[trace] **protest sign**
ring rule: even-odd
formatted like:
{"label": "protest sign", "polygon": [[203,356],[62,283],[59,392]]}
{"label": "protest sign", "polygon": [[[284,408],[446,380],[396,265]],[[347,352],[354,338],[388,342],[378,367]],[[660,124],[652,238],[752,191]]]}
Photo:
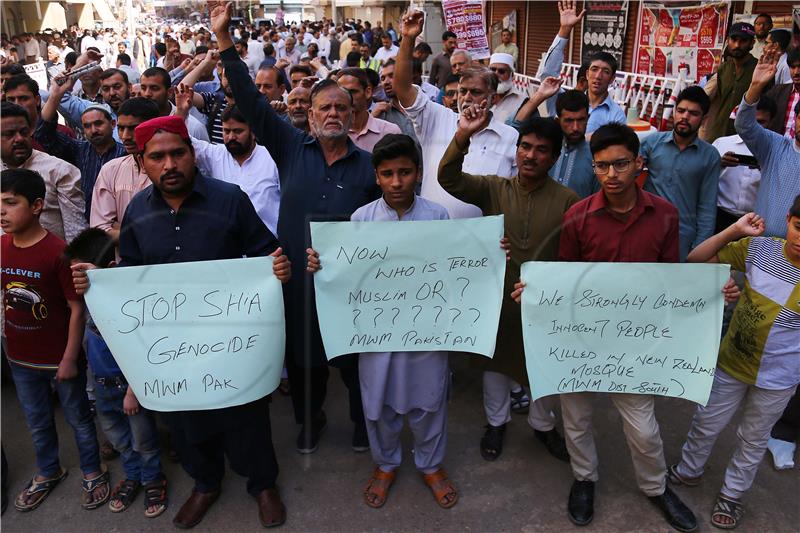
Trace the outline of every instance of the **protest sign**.
{"label": "protest sign", "polygon": [[469,52],[473,60],[489,59],[491,53],[484,23],[483,4],[482,0],[443,0],[442,5],[447,29],[457,35],[457,48]]}
{"label": "protest sign", "polygon": [[527,368],[534,399],[553,394],[577,392],[606,392],[651,394],[684,398],[705,405],[708,399],[716,365],[724,303],[721,290],[730,273],[728,265],[692,264],[527,262],[522,265],[521,278],[526,284],[522,301],[522,319]]}
{"label": "protest sign", "polygon": [[600,52],[610,53],[621,66],[626,32],[626,23],[629,0],[607,1],[596,1],[592,0],[585,3],[586,14],[583,21],[581,56],[582,63],[587,63],[591,57]]}
{"label": "protest sign", "polygon": [[317,309],[322,337],[328,360],[343,354],[365,352],[455,350],[476,353],[491,357],[494,352],[504,282],[505,254],[499,245],[503,234],[503,216],[455,220],[394,222],[311,222],[312,244],[320,256],[321,270],[314,275]]}
{"label": "protest sign", "polygon": [[637,29],[636,58],[635,73],[677,78],[681,69],[686,69],[689,81],[695,81],[715,71],[720,63],[725,42],[730,2],[723,1],[676,7],[665,7],[662,2],[647,0],[640,3],[639,24]]}
{"label": "protest sign", "polygon": [[182,263],[94,270],[88,272],[91,285],[85,297],[90,312],[126,379],[143,407],[157,411],[205,410],[234,406],[254,401],[272,392],[278,386],[283,365],[285,336],[282,286],[272,272],[272,257],[242,259]]}

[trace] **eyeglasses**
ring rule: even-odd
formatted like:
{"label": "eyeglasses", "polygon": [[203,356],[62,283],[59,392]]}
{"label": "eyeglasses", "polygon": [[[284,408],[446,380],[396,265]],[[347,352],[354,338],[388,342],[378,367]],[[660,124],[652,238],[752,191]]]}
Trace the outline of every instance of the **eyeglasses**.
{"label": "eyeglasses", "polygon": [[504,75],[510,73],[509,69],[506,68],[490,67],[490,70],[494,73],[498,74],[499,75]]}
{"label": "eyeglasses", "polygon": [[619,173],[624,172],[629,168],[633,160],[629,159],[622,159],[610,163],[605,161],[601,161],[593,162],[592,165],[594,169],[596,174],[601,175],[607,174],[611,166],[613,166],[614,170]]}
{"label": "eyeglasses", "polygon": [[449,99],[455,96],[456,96],[457,92],[456,90],[449,90],[444,93]]}

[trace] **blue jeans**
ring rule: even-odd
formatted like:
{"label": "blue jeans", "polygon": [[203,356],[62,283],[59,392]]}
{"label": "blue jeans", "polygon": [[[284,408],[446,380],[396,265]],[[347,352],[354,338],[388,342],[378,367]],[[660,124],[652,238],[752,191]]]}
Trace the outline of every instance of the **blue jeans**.
{"label": "blue jeans", "polygon": [[126,479],[147,484],[162,478],[160,458],[160,450],[155,422],[151,412],[141,407],[137,415],[129,416],[123,413],[123,402],[127,389],[127,385],[114,385],[95,383],[96,411],[101,428],[115,449],[120,452]]}
{"label": "blue jeans", "polygon": [[94,423],[86,394],[86,375],[81,367],[76,378],[60,382],[55,381],[56,372],[52,370],[36,370],[10,363],[10,367],[19,400],[32,436],[36,457],[37,466],[40,475],[49,478],[56,476],[60,471],[58,448],[58,437],[55,424],[53,403],[51,399],[51,386],[55,388],[60,400],[66,421],[72,427],[80,458],[80,466],[84,476],[100,470],[99,447]]}

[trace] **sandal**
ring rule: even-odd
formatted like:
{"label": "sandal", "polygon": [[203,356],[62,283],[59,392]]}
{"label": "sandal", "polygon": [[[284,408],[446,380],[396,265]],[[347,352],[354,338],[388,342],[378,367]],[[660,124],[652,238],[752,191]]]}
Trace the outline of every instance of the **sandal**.
{"label": "sandal", "polygon": [[[39,481],[36,480],[36,476],[34,476],[26,487],[16,499],[14,505],[17,510],[21,512],[27,512],[35,509],[46,499],[49,494],[68,474],[68,470],[61,470],[55,477]],[[31,497],[38,494],[38,498],[31,502]]]}
{"label": "sandal", "polygon": [[[145,495],[144,499],[145,511],[144,515],[148,518],[154,518],[160,515],[166,510],[168,505],[167,488],[167,481],[165,477],[144,485]],[[148,509],[155,506],[156,510],[152,511]]]}
{"label": "sandal", "polygon": [[[711,524],[720,529],[733,529],[737,527],[744,513],[744,509],[742,505],[739,501],[719,495],[713,509],[711,519]],[[721,517],[730,519],[730,523],[720,521]]]}
{"label": "sandal", "polygon": [[379,508],[384,505],[388,496],[388,491],[396,477],[396,471],[386,472],[376,467],[363,493],[365,503],[372,508]]}
{"label": "sandal", "polygon": [[677,470],[677,463],[676,465],[672,465],[668,468],[667,475],[668,481],[674,485],[683,485],[689,487],[695,487],[701,484],[702,478],[701,476],[695,477],[693,478],[680,475]]}
{"label": "sandal", "polygon": [[141,488],[141,484],[137,481],[126,479],[118,484],[112,493],[108,505],[111,512],[117,513],[125,511],[133,503]]}
{"label": "sandal", "polygon": [[[100,475],[92,479],[83,478],[81,483],[83,492],[81,496],[81,505],[84,510],[93,510],[105,504],[109,499],[111,495],[109,487],[110,476],[108,470],[103,466]],[[94,493],[98,490],[104,490],[104,496],[97,500],[94,500]]]}
{"label": "sandal", "polygon": [[511,401],[510,406],[512,412],[516,414],[524,414],[528,413],[530,404],[530,399],[523,388],[521,388],[517,391],[510,391]]}
{"label": "sandal", "polygon": [[424,481],[432,491],[437,504],[443,508],[450,508],[454,506],[458,500],[458,494],[452,483],[448,478],[445,469],[441,468],[434,473],[423,475]]}
{"label": "sandal", "polygon": [[506,424],[497,427],[490,425],[486,425],[486,431],[480,442],[480,452],[482,457],[488,461],[493,461],[500,457],[503,448],[504,432],[505,434]]}

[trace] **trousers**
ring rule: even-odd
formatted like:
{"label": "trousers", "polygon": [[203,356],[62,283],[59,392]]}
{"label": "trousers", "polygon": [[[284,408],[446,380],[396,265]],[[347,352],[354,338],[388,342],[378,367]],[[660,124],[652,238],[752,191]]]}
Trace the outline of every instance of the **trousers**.
{"label": "trousers", "polygon": [[[638,486],[648,497],[662,495],[666,487],[666,467],[660,431],[654,412],[654,397],[650,395],[616,393],[609,396],[622,417],[624,433],[631,453]],[[564,394],[560,395],[566,443],[574,476],[581,481],[586,480],[595,481],[599,480],[598,469],[599,462],[593,435],[592,422],[593,412],[598,393],[584,393]]]}
{"label": "trousers", "polygon": [[692,477],[701,476],[717,438],[741,405],[744,404],[742,417],[736,432],[737,444],[726,470],[721,492],[728,497],[737,499],[750,488],[765,453],[771,429],[782,414],[797,387],[780,390],[768,390],[741,382],[717,368],[708,403],[705,407],[698,406],[681,453],[681,459],[676,469],[681,476]]}
{"label": "trousers", "polygon": [[[511,402],[510,393],[515,383],[512,378],[504,374],[486,370],[483,374],[483,386],[484,408],[488,423],[495,427],[504,425],[511,420]],[[555,428],[556,419],[554,411],[558,403],[558,396],[547,396],[531,402],[528,414],[528,422],[531,427],[540,431],[549,431]]]}
{"label": "trousers", "polygon": [[190,437],[175,417],[165,417],[169,427],[173,445],[179,453],[183,468],[195,481],[195,491],[203,493],[214,492],[219,490],[225,471],[225,456],[235,472],[248,478],[247,489],[249,494],[256,496],[264,490],[274,488],[279,470],[272,441],[268,401],[266,397],[252,403],[257,404],[258,412],[264,414],[240,424],[237,428],[218,432],[210,431],[200,440]]}
{"label": "trousers", "polygon": [[446,397],[441,409],[431,412],[420,409],[413,409],[405,415],[394,411],[389,405],[384,405],[379,419],[374,421],[367,419],[366,426],[373,460],[384,472],[391,472],[400,466],[402,459],[402,449],[400,435],[403,428],[403,419],[407,416],[410,428],[414,437],[414,459],[416,468],[425,474],[436,472],[444,460],[447,438],[447,413]]}

